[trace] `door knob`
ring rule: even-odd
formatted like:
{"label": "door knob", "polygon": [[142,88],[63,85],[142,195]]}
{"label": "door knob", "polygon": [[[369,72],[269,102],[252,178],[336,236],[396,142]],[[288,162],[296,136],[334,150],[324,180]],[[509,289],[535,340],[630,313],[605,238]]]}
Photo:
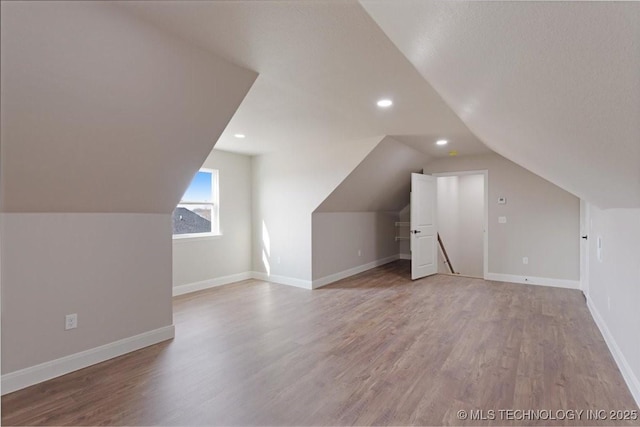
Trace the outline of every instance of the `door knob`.
{"label": "door knob", "polygon": [[581,236],[581,238],[587,240],[588,239],[588,235],[583,235],[585,236]]}
{"label": "door knob", "polygon": [[419,230],[412,230],[411,233],[416,234],[421,233],[421,231]]}

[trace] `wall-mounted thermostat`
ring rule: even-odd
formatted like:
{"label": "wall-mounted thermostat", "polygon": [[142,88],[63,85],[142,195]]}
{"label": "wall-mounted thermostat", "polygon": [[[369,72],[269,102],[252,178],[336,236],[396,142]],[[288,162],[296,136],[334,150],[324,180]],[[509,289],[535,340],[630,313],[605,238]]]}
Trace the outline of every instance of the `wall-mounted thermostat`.
{"label": "wall-mounted thermostat", "polygon": [[506,204],[506,197],[499,197],[498,200],[498,204],[504,204],[502,205]]}

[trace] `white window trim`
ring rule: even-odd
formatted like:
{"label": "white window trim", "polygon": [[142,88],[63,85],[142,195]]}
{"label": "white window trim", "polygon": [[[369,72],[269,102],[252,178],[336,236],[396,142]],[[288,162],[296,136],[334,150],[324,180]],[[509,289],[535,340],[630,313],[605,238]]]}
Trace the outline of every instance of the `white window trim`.
{"label": "white window trim", "polygon": [[211,204],[213,207],[213,215],[216,221],[212,221],[212,229],[215,224],[216,231],[201,233],[194,233],[172,234],[173,240],[203,240],[218,239],[223,235],[220,229],[220,211],[219,204],[220,206],[219,193],[219,172],[217,169],[205,168],[200,168],[197,172],[206,172],[211,174],[212,199],[213,197],[212,203],[208,203],[185,201],[181,199],[178,205],[187,205],[192,204],[196,205]]}
{"label": "white window trim", "polygon": [[220,238],[224,235],[221,233],[187,233],[183,234],[173,234],[173,240],[179,241],[180,240],[215,240]]}

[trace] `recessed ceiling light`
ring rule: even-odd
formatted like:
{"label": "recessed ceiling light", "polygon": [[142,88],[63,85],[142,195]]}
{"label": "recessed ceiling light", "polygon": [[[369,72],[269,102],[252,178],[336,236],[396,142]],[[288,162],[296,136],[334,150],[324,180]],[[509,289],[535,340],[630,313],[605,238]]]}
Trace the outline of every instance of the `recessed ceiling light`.
{"label": "recessed ceiling light", "polygon": [[378,107],[379,106],[384,108],[389,107],[393,104],[392,100],[388,99],[382,99],[377,102]]}
{"label": "recessed ceiling light", "polygon": [[245,138],[245,135],[243,134],[236,134],[234,135],[235,137],[240,139]]}
{"label": "recessed ceiling light", "polygon": [[441,139],[436,142],[437,145],[445,145],[449,142],[447,140]]}

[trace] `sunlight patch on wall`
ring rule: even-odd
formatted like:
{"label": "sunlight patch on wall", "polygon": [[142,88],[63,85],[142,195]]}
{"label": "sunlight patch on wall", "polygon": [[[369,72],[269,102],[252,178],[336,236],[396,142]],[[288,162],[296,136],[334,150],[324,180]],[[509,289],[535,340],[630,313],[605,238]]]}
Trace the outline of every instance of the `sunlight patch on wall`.
{"label": "sunlight patch on wall", "polygon": [[268,230],[263,219],[262,224],[262,241],[263,245],[262,252],[262,261],[268,276],[270,276],[270,265],[269,261],[270,251],[270,238]]}

